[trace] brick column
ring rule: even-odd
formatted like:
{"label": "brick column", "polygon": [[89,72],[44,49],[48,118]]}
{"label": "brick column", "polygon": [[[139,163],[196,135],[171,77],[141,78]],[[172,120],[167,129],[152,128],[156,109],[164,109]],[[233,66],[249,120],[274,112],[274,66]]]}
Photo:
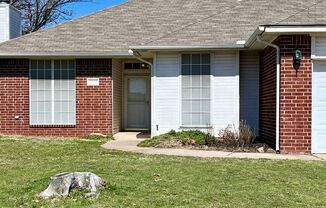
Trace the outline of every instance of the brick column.
{"label": "brick column", "polygon": [[[280,149],[282,154],[293,153],[297,154],[302,153],[307,154],[311,153],[311,127],[312,105],[312,72],[311,49],[311,38],[307,35],[289,35],[287,36],[280,36],[278,43],[281,49],[281,83],[280,102],[281,106],[280,119]],[[297,73],[293,66],[293,53],[296,49],[300,49],[303,56],[301,66]]]}

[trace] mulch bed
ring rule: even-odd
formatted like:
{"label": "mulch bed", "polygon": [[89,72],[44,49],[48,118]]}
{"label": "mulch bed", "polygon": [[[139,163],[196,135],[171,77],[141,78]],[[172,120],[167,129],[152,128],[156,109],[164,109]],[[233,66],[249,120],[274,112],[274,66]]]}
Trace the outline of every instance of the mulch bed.
{"label": "mulch bed", "polygon": [[172,148],[183,149],[200,150],[215,151],[234,152],[238,152],[259,153],[276,153],[274,149],[271,148],[271,147],[264,143],[255,143],[253,144],[249,147],[242,147],[244,148],[238,147],[232,147],[232,146],[221,143],[221,142],[213,146],[203,145],[199,145],[191,142],[184,144],[180,142],[174,140],[170,140],[162,143],[156,146],[155,148]]}

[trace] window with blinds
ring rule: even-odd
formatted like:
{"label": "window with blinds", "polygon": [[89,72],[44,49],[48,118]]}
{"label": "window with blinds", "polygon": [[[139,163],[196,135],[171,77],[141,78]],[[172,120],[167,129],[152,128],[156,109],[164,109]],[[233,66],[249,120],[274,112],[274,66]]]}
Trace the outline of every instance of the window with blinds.
{"label": "window with blinds", "polygon": [[183,54],[182,57],[182,125],[185,126],[201,127],[210,124],[211,99],[210,86],[211,62],[210,58],[210,54]]}
{"label": "window with blinds", "polygon": [[76,75],[75,64],[75,60],[31,60],[30,65],[30,125],[76,125],[76,83],[75,79]]}

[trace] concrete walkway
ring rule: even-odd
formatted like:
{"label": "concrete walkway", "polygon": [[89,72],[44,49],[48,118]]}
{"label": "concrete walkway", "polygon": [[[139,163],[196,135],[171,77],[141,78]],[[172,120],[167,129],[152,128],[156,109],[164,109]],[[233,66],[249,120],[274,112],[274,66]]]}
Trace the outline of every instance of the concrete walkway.
{"label": "concrete walkway", "polygon": [[139,132],[122,132],[114,135],[115,140],[111,141],[101,146],[104,148],[110,150],[116,150],[137,153],[156,155],[184,156],[196,157],[209,158],[236,158],[259,159],[287,160],[295,160],[318,161],[326,161],[326,155],[284,155],[264,153],[236,153],[216,151],[195,150],[181,149],[171,149],[151,148],[147,148],[137,147],[137,144],[144,139],[139,138]]}

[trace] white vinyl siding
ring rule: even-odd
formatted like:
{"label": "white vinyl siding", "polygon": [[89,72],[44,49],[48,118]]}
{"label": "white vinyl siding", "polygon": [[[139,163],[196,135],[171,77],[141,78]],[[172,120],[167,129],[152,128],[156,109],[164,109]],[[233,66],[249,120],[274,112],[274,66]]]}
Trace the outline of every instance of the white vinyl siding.
{"label": "white vinyl siding", "polygon": [[2,42],[8,40],[9,40],[10,36],[9,29],[9,6],[5,4],[1,5],[0,6],[0,42]]}
{"label": "white vinyl siding", "polygon": [[182,119],[181,117],[182,126],[193,127],[201,127],[210,125],[210,101],[211,103],[210,94],[210,54],[182,54],[182,61],[181,65],[182,75],[182,80],[181,84],[182,92]]}
{"label": "white vinyl siding", "polygon": [[20,14],[15,8],[11,7],[9,16],[10,18],[9,22],[10,26],[10,39],[16,38],[20,36],[21,36],[21,16]]}
{"label": "white vinyl siding", "polygon": [[212,122],[215,134],[218,134],[221,129],[225,128],[229,125],[234,125],[236,128],[239,124],[239,72],[239,53],[235,51],[219,51],[214,54],[212,70],[212,97],[213,101],[212,108]]}
{"label": "white vinyl siding", "polygon": [[30,125],[74,125],[76,122],[76,92],[75,69],[75,61],[69,60],[31,60],[30,69]]}
{"label": "white vinyl siding", "polygon": [[113,59],[112,64],[112,69],[113,89],[113,132],[114,134],[119,132],[121,128],[122,120],[121,121],[122,113],[122,95],[123,89],[122,70],[122,61],[117,59]]}
{"label": "white vinyl siding", "polygon": [[16,9],[11,6],[7,4],[0,4],[0,42],[6,41],[13,38],[19,37],[21,34],[21,19],[20,14]]}
{"label": "white vinyl siding", "polygon": [[246,52],[241,52],[240,55],[240,120],[245,120],[254,131],[257,136],[259,133],[259,65],[260,61],[259,57],[259,52],[251,51]]}
{"label": "white vinyl siding", "polygon": [[152,131],[152,136],[162,134],[167,132],[171,130],[178,130],[180,126],[180,106],[181,94],[180,85],[181,87],[180,78],[180,55],[177,53],[166,54],[164,53],[160,53],[156,55],[155,61],[155,65],[153,81],[153,102],[155,106],[153,106]]}
{"label": "white vinyl siding", "polygon": [[[182,87],[181,64],[181,53],[157,53],[154,63],[153,86],[153,107],[152,111],[153,115],[152,126],[152,136],[153,136],[165,133],[171,130],[177,130],[175,131],[185,130],[191,128],[183,128],[181,120],[182,116],[182,95],[181,91]],[[240,82],[239,77],[239,53],[235,51],[220,51],[211,55],[211,66],[210,85],[211,97],[210,120],[216,136],[221,129],[233,124],[236,126],[239,124],[239,109],[240,95],[239,86]],[[191,127],[194,129],[200,129],[206,132],[206,127]]]}

